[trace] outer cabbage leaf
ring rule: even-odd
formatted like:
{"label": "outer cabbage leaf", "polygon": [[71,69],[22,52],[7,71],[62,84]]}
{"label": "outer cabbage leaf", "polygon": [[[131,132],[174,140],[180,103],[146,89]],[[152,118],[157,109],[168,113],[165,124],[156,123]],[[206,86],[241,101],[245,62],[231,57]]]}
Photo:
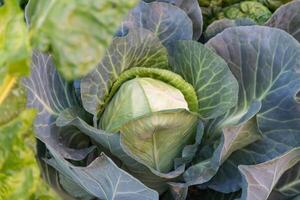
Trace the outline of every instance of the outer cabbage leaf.
{"label": "outer cabbage leaf", "polygon": [[[61,152],[64,158],[79,161],[83,160],[89,153],[95,149],[95,147],[90,145],[90,140],[77,129],[73,127],[63,127],[63,128],[56,126],[55,121],[61,111],[73,105],[80,105],[80,101],[75,94],[72,83],[68,83],[62,79],[60,75],[57,72],[53,64],[51,56],[35,51],[32,58],[31,76],[24,79],[24,85],[28,92],[27,103],[29,107],[38,109],[38,114],[34,124],[37,135],[36,136],[39,140],[46,144],[50,145]],[[63,189],[60,182],[59,173],[45,163],[43,159],[48,157],[43,154],[46,150],[40,147],[41,142],[39,142],[37,150],[40,165],[42,170],[44,179],[65,199],[72,199],[66,193],[66,189]]]}
{"label": "outer cabbage leaf", "polygon": [[[219,168],[230,155],[237,150],[244,147],[253,142],[261,138],[261,136],[258,130],[255,117],[247,122],[242,123],[239,125],[228,126],[223,128],[223,130],[220,142],[219,141],[219,136],[210,138],[205,141],[206,145],[198,151],[198,156],[194,161],[194,165],[187,169],[184,174],[184,178],[186,182],[190,185],[200,184],[205,183],[211,179],[217,172]],[[208,184],[204,184],[205,188]],[[224,177],[227,178],[227,176]],[[200,187],[203,188],[203,186]]]}
{"label": "outer cabbage leaf", "polygon": [[142,2],[131,11],[130,11],[128,16],[122,25],[123,29],[126,28],[138,27],[150,30],[157,36],[168,49],[172,53],[172,45],[175,41],[180,40],[191,40],[193,37],[193,26],[192,22],[185,12],[179,8],[168,3],[158,2],[146,3],[142,1]]}
{"label": "outer cabbage leaf", "polygon": [[300,0],[296,0],[291,2],[280,7],[272,16],[266,23],[266,25],[284,30],[293,36],[300,42],[300,26],[299,28],[300,20]]}
{"label": "outer cabbage leaf", "polygon": [[119,77],[122,72],[133,67],[137,67],[168,68],[168,64],[167,51],[160,42],[158,38],[148,30],[136,28],[138,29],[129,29],[127,35],[123,37],[116,37],[113,41],[101,63],[89,74],[81,80],[81,96],[83,103],[83,107],[89,112],[94,115],[96,115],[104,108],[108,95],[110,94],[110,90],[113,84]]}
{"label": "outer cabbage leaf", "polygon": [[[34,108],[38,108],[38,114],[35,123],[35,129],[37,133],[36,137],[45,143],[55,145],[56,147],[64,150],[64,157],[76,160],[82,160],[94,147],[89,147],[76,151],[70,148],[65,145],[61,145],[62,143],[71,145],[73,139],[79,141],[81,140],[76,137],[80,137],[84,141],[88,140],[79,132],[71,128],[63,129],[56,126],[55,121],[61,111],[69,107],[76,105],[80,105],[80,102],[77,98],[72,84],[63,80],[56,70],[53,64],[51,56],[38,52],[34,52],[32,60],[31,75],[30,77],[25,79],[24,84],[28,92],[28,107]],[[70,137],[70,134],[74,134],[74,137]]]}
{"label": "outer cabbage leaf", "polygon": [[146,2],[162,2],[169,3],[175,5],[185,11],[189,17],[192,21],[193,25],[193,39],[198,40],[200,37],[202,33],[202,28],[203,24],[202,13],[198,3],[197,0],[143,0]]}
{"label": "outer cabbage leaf", "polygon": [[[64,190],[69,194],[71,194],[74,199],[86,200],[90,200],[94,199],[94,197],[88,193],[82,188],[73,180],[72,179],[67,177],[67,176],[62,175],[62,173],[58,173],[58,175],[57,179],[59,180],[59,184],[63,190]],[[65,199],[67,197],[64,197],[64,198]],[[49,163],[51,163],[50,161]],[[62,195],[64,196],[66,195]],[[71,198],[70,196],[69,198]],[[67,198],[68,200],[68,197]]]}
{"label": "outer cabbage leaf", "polygon": [[[55,149],[59,154],[60,158],[55,161],[60,162],[65,158],[74,161],[82,161],[85,163],[85,159],[94,148],[91,144],[90,138],[84,135],[77,127],[67,126],[60,127],[56,125],[56,118],[66,109],[73,106],[81,106],[79,101],[76,97],[72,82],[71,84],[63,80],[56,71],[50,56],[35,52],[33,59],[33,63],[31,77],[24,81],[29,93],[28,97],[28,101],[29,106],[38,108],[39,112],[35,125],[38,135],[37,137],[49,148]],[[50,176],[59,177],[59,182],[54,182],[51,180],[48,181],[53,184],[60,193],[65,193],[71,189],[69,188],[82,188],[81,192],[76,195],[82,195],[87,198],[89,197],[87,193],[89,190],[77,183],[73,183],[62,177],[67,176],[70,176],[55,165],[55,170],[52,169]],[[87,122],[92,123],[92,116],[84,112],[84,116]],[[48,163],[43,163],[45,160],[42,160],[42,169],[49,169]],[[46,156],[40,156],[41,159],[46,159],[50,156],[51,159],[53,151],[51,155]],[[43,152],[39,152],[39,154],[43,154]],[[105,194],[109,194],[108,190]],[[92,195],[96,195],[93,192]]]}
{"label": "outer cabbage leaf", "polygon": [[[226,120],[220,123],[219,126],[224,127],[235,123],[241,118],[240,111],[247,109],[251,111],[251,102],[256,101],[261,102],[261,108],[257,110],[257,123],[259,131],[262,133],[262,138],[240,150],[236,151],[221,168],[218,173],[209,184],[211,188],[225,192],[235,191],[239,189],[241,180],[240,175],[236,172],[238,164],[249,165],[264,162],[274,158],[296,147],[300,146],[299,130],[299,106],[296,95],[300,89],[299,66],[300,68],[300,46],[298,42],[287,33],[278,29],[256,26],[250,27],[237,27],[227,29],[209,41],[207,45],[212,48],[229,63],[229,66],[238,80],[240,85],[239,100],[238,106],[230,114],[226,116]],[[284,49],[279,44],[283,42],[285,45]],[[222,45],[226,43],[231,45]]]}
{"label": "outer cabbage leaf", "polygon": [[253,165],[243,165],[239,166],[239,169],[243,175],[243,186],[242,184],[243,190],[242,195],[240,199],[243,200],[266,200],[272,191],[276,184],[284,173],[286,171],[291,168],[295,165],[300,161],[300,148],[296,148],[283,155],[279,157],[261,164]]}
{"label": "outer cabbage leaf", "polygon": [[97,65],[104,54],[106,47],[110,44],[112,37],[123,18],[130,8],[136,4],[137,0],[115,0],[101,1],[87,0],[83,1],[77,0],[52,0],[48,1],[30,0],[27,7],[27,20],[30,24],[32,46],[44,52],[49,52],[53,55],[55,64],[64,77],[69,80],[81,77],[89,72]]}
{"label": "outer cabbage leaf", "polygon": [[[268,104],[268,107],[273,106],[276,100],[270,103],[264,99],[269,98],[268,94],[273,95],[273,90],[278,93],[282,92],[281,90],[275,90],[276,88],[281,89],[282,85],[290,84],[288,79],[284,82],[280,82],[282,78],[285,78],[287,73],[297,72],[299,59],[297,56],[300,50],[299,48],[300,44],[284,32],[276,29],[266,27],[254,26],[246,26],[244,27],[239,27],[229,28],[210,40],[206,45],[207,47],[211,48],[227,62],[231,70],[239,83],[239,97],[238,104],[234,109],[229,112],[230,114],[224,117],[227,121],[222,121],[222,125],[229,124],[236,124],[247,111],[255,101],[261,101],[265,100],[265,104]],[[282,42],[282,41],[286,42],[286,48],[282,48],[278,45],[279,41]],[[296,74],[290,77],[290,81],[298,80]],[[294,86],[291,90],[293,94],[297,89],[297,86]],[[250,30],[255,33],[257,34],[250,34]],[[295,100],[291,103],[296,104]],[[291,94],[292,98],[295,96]]]}
{"label": "outer cabbage leaf", "polygon": [[[37,160],[41,169],[42,177],[47,184],[51,186],[51,187],[62,199],[67,200],[74,200],[73,196],[77,197],[79,196],[84,200],[90,200],[91,195],[84,191],[78,184],[73,182],[70,179],[66,180],[62,180],[67,178],[61,174],[55,169],[50,165],[45,162],[45,158],[49,159],[51,156],[46,148],[45,144],[38,140],[37,141]],[[73,189],[72,193],[70,190]]]}
{"label": "outer cabbage leaf", "polygon": [[209,49],[205,48],[202,44],[191,41],[180,41],[176,43],[174,50],[174,55],[170,58],[173,71],[180,75],[194,87],[198,98],[198,112],[203,119],[211,119],[220,116],[233,107],[237,102],[238,95],[236,92],[238,89],[238,84],[224,60]]}
{"label": "outer cabbage leaf", "polygon": [[226,19],[217,20],[210,24],[206,29],[204,35],[204,40],[207,41],[223,31],[227,28],[239,26],[245,26],[256,25],[256,22],[250,19],[246,18],[241,18],[243,19],[238,19],[234,20]]}
{"label": "outer cabbage leaf", "polygon": [[292,0],[260,0],[258,1],[262,3],[266,6],[272,11],[274,11],[279,7],[291,1]]}
{"label": "outer cabbage leaf", "polygon": [[158,199],[158,193],[146,187],[138,180],[134,178],[129,174],[124,171],[114,164],[112,160],[104,154],[102,154],[86,167],[78,167],[74,166],[64,159],[56,150],[51,148],[52,147],[47,146],[50,152],[53,156],[53,158],[46,161],[48,163],[58,170],[61,173],[65,176],[69,177],[73,181],[74,181],[89,193],[95,197],[102,199],[108,200],[112,199],[113,200],[134,199],[138,200],[142,198],[152,200]]}

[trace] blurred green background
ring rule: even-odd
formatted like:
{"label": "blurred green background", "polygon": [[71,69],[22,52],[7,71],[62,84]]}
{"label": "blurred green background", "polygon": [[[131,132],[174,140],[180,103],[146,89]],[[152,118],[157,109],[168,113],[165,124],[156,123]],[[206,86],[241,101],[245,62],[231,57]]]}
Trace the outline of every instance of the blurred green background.
{"label": "blurred green background", "polygon": [[59,198],[42,180],[40,174],[38,165],[35,159],[35,142],[32,125],[35,115],[35,111],[31,110],[26,110],[26,95],[24,91],[20,86],[21,81],[20,76],[28,72],[28,61],[26,57],[28,57],[27,44],[28,44],[23,32],[25,28],[23,9],[27,2],[26,0],[22,0],[18,2],[20,7],[15,6],[14,0],[5,2],[8,6],[4,7],[4,2],[0,0],[0,58],[0,148],[0,200],[59,200]]}
{"label": "blurred green background", "polygon": [[[30,62],[32,49],[39,49],[40,42],[35,38],[43,38],[38,36],[40,29],[34,29],[26,25],[24,9],[29,0],[0,0],[0,200],[59,200],[60,198],[49,187],[42,179],[38,164],[35,158],[36,152],[33,124],[37,111],[26,108],[26,92],[22,85],[22,79],[30,74]],[[129,1],[121,0],[107,0],[105,1],[98,1],[99,17],[103,22],[103,27],[110,27],[104,30],[105,34],[96,34],[103,38],[103,44],[96,44],[98,46],[95,58],[96,62],[112,39],[113,34],[125,14],[132,6],[136,4],[136,0]],[[40,8],[47,8],[47,4],[52,3],[71,3],[77,6],[82,5],[76,0],[52,0],[47,2],[43,0],[31,0],[30,2],[35,9],[30,11],[29,15],[34,15],[35,18],[44,17],[45,19],[49,16]],[[77,71],[69,66],[64,66],[63,70],[63,74],[72,70]],[[74,27],[70,25],[65,28],[72,33]],[[38,28],[47,28],[47,24],[43,24]],[[58,31],[57,27],[52,27],[52,32]],[[82,51],[79,45],[74,51]],[[42,49],[44,51],[52,53],[50,49]],[[91,32],[87,37],[93,37]],[[69,77],[70,80],[76,77]],[[95,62],[90,64],[95,66]]]}

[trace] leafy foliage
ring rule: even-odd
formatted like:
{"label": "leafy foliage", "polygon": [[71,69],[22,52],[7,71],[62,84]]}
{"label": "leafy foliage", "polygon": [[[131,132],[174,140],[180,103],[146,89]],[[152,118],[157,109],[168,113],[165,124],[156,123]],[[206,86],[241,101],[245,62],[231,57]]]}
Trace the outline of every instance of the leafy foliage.
{"label": "leafy foliage", "polygon": [[[1,154],[0,165],[0,187],[1,185],[0,196],[0,200],[13,199],[19,200],[28,199],[34,199],[53,200],[59,198],[47,190],[48,189],[41,180],[39,171],[34,154],[34,141],[31,130],[31,124],[36,112],[32,110],[24,110],[15,118],[6,124],[1,126],[0,131],[0,140],[1,146],[0,150]],[[16,92],[16,88],[12,91]]]}
{"label": "leafy foliage", "polygon": [[273,27],[279,28],[289,33],[293,36],[299,41],[300,41],[300,30],[298,25],[300,21],[300,16],[299,12],[300,8],[300,2],[298,1],[293,1],[279,8],[269,20],[266,24],[267,25]]}
{"label": "leafy foliage", "polygon": [[283,174],[286,171],[295,166],[298,161],[299,163],[300,157],[300,148],[296,148],[282,156],[273,160],[267,162],[252,166],[245,166],[241,165],[239,168],[245,178],[243,187],[245,187],[243,191],[241,199],[267,199],[270,194],[272,190],[275,186],[279,179]]}
{"label": "leafy foliage", "polygon": [[10,91],[16,83],[19,76],[28,74],[29,70],[29,59],[30,53],[29,40],[26,27],[23,21],[23,14],[16,1],[7,1],[4,6],[0,7],[1,18],[0,23],[2,24],[0,30],[0,64],[1,68],[0,73],[0,105],[8,95]]}
{"label": "leafy foliage", "polygon": [[[96,1],[44,1],[30,0],[26,12],[26,20],[30,30],[28,34],[17,0],[1,7],[4,12],[3,25],[0,43],[6,51],[0,51],[3,56],[0,61],[2,67],[0,109],[4,114],[0,121],[0,139],[5,143],[0,168],[4,173],[0,178],[4,184],[2,197],[9,198],[36,198],[37,180],[38,173],[31,148],[27,145],[33,143],[21,139],[31,131],[31,125],[35,114],[32,108],[37,110],[34,126],[37,139],[37,158],[44,178],[63,199],[111,199],[115,200],[132,199],[184,199],[189,198],[239,200],[295,199],[299,198],[300,120],[299,96],[300,86],[299,0],[294,1],[281,7],[272,14],[270,10],[274,10],[283,1],[202,1],[199,6],[195,0],[173,0],[141,1],[131,10],[121,23],[117,22],[133,2]],[[27,109],[25,108],[24,91],[18,80],[29,72],[28,67],[19,73],[18,69],[29,64],[31,51],[31,75],[23,79],[22,84],[27,90]],[[29,165],[10,175],[11,169],[20,168],[11,157],[22,157],[29,155],[21,161]],[[10,176],[19,180],[21,187],[11,188]],[[7,31],[9,27],[22,26],[19,33]],[[9,152],[5,149],[14,150],[14,144],[23,149]],[[202,18],[210,12],[212,19]],[[12,10],[21,14],[12,16]],[[220,19],[205,27],[215,19]]]}
{"label": "leafy foliage", "polygon": [[205,27],[217,20],[225,18],[226,19],[236,20],[241,19],[251,19],[255,21],[259,24],[262,24],[267,21],[274,11],[282,5],[287,3],[291,0],[253,0],[249,1],[235,0],[198,0],[201,7],[205,23]]}
{"label": "leafy foliage", "polygon": [[[59,177],[59,183],[50,181],[53,187],[60,188],[61,194],[89,199],[93,198],[116,199],[123,198],[123,189],[115,185],[115,180],[103,165],[110,165],[115,174],[125,174],[132,184],[124,186],[134,197],[142,190],[146,198],[165,198],[184,199],[191,194],[187,187],[195,185],[205,198],[242,199],[266,199],[270,196],[296,196],[298,190],[284,185],[296,184],[294,179],[281,177],[298,167],[299,152],[298,101],[295,97],[299,91],[300,45],[291,35],[281,30],[266,26],[275,26],[288,31],[297,39],[297,30],[286,28],[296,19],[297,13],[281,18],[281,12],[285,13],[285,9],[295,9],[296,3],[279,9],[264,26],[257,26],[256,23],[263,24],[271,16],[271,12],[259,2],[243,2],[226,10],[225,15],[233,20],[221,20],[214,23],[206,30],[204,39],[209,41],[204,45],[195,42],[194,15],[182,8],[186,8],[182,2],[159,1],[148,3],[142,2],[135,7],[124,20],[100,64],[81,80],[76,81],[77,87],[67,81],[56,71],[55,56],[36,52],[33,61],[31,77],[24,82],[29,91],[29,106],[39,108],[36,128],[42,147],[38,149],[40,161],[47,176]],[[269,176],[261,179],[259,171],[265,171]],[[77,188],[78,194],[71,195],[72,188]],[[109,187],[103,185],[108,179],[112,183]],[[252,191],[257,187],[264,187],[269,189]],[[245,16],[255,20],[237,19]],[[227,16],[232,8],[234,16]],[[287,25],[282,27],[282,19]],[[48,167],[52,169],[51,173],[47,171]],[[281,171],[276,171],[280,164]],[[285,47],[279,44],[284,41]],[[226,196],[222,193],[233,193]]]}

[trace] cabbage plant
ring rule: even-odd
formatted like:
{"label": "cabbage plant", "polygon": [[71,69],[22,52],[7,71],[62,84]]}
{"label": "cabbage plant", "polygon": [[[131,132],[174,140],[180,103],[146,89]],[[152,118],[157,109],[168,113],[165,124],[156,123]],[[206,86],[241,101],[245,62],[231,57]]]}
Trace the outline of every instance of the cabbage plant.
{"label": "cabbage plant", "polygon": [[234,0],[199,0],[199,3],[203,11],[203,15],[205,19],[204,26],[206,26],[210,24],[216,20],[224,18],[231,19],[245,18],[249,18],[255,21],[259,24],[264,24],[275,10],[282,5],[289,2],[291,0],[252,0],[248,1]]}
{"label": "cabbage plant", "polygon": [[[54,61],[64,57],[82,60],[80,56],[94,56],[95,43],[90,50],[84,46],[84,41],[77,40],[75,45],[82,44],[87,51],[74,55],[57,55],[60,50],[52,49],[53,55],[46,51],[34,50],[30,77],[24,80],[24,84],[28,91],[28,107],[39,109],[35,125],[38,140],[37,155],[45,178],[64,199],[150,200],[167,199],[205,199],[275,200],[296,199],[300,197],[299,173],[300,147],[300,1],[294,1],[279,8],[263,26],[245,19],[237,20],[222,19],[209,26],[202,36],[203,22],[201,10],[196,0],[159,0],[153,1],[141,2],[129,12],[117,31],[104,56],[89,74],[71,81],[69,73],[66,80],[57,69],[63,69],[64,62]],[[32,3],[27,8],[29,27],[35,27],[41,24],[36,15],[32,19]],[[50,41],[53,36],[45,29],[40,39],[47,33]],[[207,43],[197,42],[201,35]],[[69,37],[61,32],[59,37]],[[53,48],[65,45],[57,43]]]}

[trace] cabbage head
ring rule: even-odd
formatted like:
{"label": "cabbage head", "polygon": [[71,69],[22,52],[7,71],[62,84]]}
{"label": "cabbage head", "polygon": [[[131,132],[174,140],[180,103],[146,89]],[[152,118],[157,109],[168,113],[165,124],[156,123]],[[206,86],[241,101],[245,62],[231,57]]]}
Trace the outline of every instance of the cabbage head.
{"label": "cabbage head", "polygon": [[[83,5],[73,17],[62,5],[58,7],[28,3],[26,18],[30,28],[35,28],[43,22],[49,22],[47,29],[41,28],[41,33],[35,32],[43,42],[33,51],[30,77],[23,80],[28,92],[28,107],[38,109],[35,127],[37,141],[37,155],[45,180],[65,199],[95,200],[148,200],[169,199],[182,200],[186,199],[221,200],[281,200],[296,199],[300,197],[300,57],[300,1],[294,1],[281,7],[271,16],[271,12],[262,7],[262,14],[258,17],[260,25],[250,19],[219,19],[203,31],[203,21],[202,12],[197,0],[159,0],[155,1],[142,1],[132,9],[117,30],[99,63],[86,75],[72,78],[72,73],[62,76],[64,67],[69,61],[73,64],[84,59],[95,59],[97,42],[102,43],[95,31],[95,38],[83,37],[75,41],[65,33],[54,31],[65,29],[61,25],[50,34],[49,30],[61,23],[55,15],[54,7],[71,15],[62,22],[66,24],[94,23],[97,16],[91,8],[91,15],[85,15],[87,11]],[[59,51],[74,42],[74,48],[83,46],[85,51]],[[83,25],[85,32],[100,30],[98,27]],[[48,12],[40,21],[32,6],[41,13]],[[85,1],[94,8],[100,5],[100,1]],[[247,8],[253,8],[258,2],[247,2]],[[59,34],[59,42],[51,41]],[[87,48],[86,41],[91,42],[91,48]],[[81,31],[73,27],[77,35]],[[83,66],[81,62],[80,69],[85,70]]]}

